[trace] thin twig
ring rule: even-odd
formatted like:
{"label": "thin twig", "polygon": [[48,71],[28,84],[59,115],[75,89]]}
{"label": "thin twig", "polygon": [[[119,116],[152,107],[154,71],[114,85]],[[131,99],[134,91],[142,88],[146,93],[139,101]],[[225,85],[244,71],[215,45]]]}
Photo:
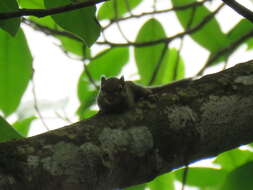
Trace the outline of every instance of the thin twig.
{"label": "thin twig", "polygon": [[224,63],[224,65],[222,69],[223,70],[227,69],[228,64],[228,60],[226,59]]}
{"label": "thin twig", "polygon": [[119,22],[116,22],[116,27],[117,25],[118,30],[123,38],[124,38],[125,41],[129,43],[130,42],[127,37],[124,33],[123,30],[122,30]]}
{"label": "thin twig", "polygon": [[234,0],[222,0],[223,2],[234,10],[239,14],[252,22],[253,22],[253,12],[240,4]]}
{"label": "thin twig", "polygon": [[152,7],[154,12],[157,11],[156,4],[157,4],[157,0],[153,0],[153,4]]}
{"label": "thin twig", "polygon": [[99,87],[96,83],[88,69],[87,65],[84,63],[84,71],[88,78],[88,79],[93,86],[94,86],[96,90],[99,90]]}
{"label": "thin twig", "polygon": [[177,34],[173,36],[167,38],[163,38],[146,42],[139,42],[121,43],[115,43],[106,41],[102,42],[96,42],[96,44],[105,45],[109,45],[112,47],[129,47],[127,46],[141,47],[145,46],[154,45],[161,43],[169,43],[173,40],[177,38],[179,38],[185,35],[190,34],[191,34],[197,31],[210,21],[218,12],[224,5],[225,4],[222,4],[213,12],[204,18],[203,19],[200,23],[192,28],[189,29],[183,32]]}
{"label": "thin twig", "polygon": [[101,33],[103,37],[104,40],[107,41],[108,41],[107,36],[106,38],[105,32],[103,28],[101,28]]}
{"label": "thin twig", "polygon": [[45,121],[44,120],[44,119],[42,115],[38,106],[37,95],[36,96],[35,84],[33,76],[31,80],[32,84],[32,91],[34,103],[34,108],[40,119],[43,125],[46,129],[48,131],[50,130]]}
{"label": "thin twig", "polygon": [[201,5],[210,0],[202,0],[204,1],[190,3],[183,5],[161,10],[157,10],[149,12],[144,12],[140,14],[132,15],[120,18],[111,19],[110,23],[103,27],[104,29],[108,28],[108,27],[116,22],[118,22],[135,18],[138,18],[150,15],[161,14],[166,13],[172,11],[179,11],[187,9],[193,7],[201,6]]}
{"label": "thin twig", "polygon": [[177,57],[176,58],[174,70],[172,79],[173,81],[177,79],[177,75],[179,67],[180,59],[180,53],[182,49],[183,45],[183,42],[184,38],[182,38],[180,39],[180,43],[177,53]]}
{"label": "thin twig", "polygon": [[[116,21],[116,25],[118,29],[118,30],[121,35],[125,40],[126,42],[130,42],[124,33],[120,26],[119,22],[117,21]],[[118,5],[116,0],[113,0],[113,7],[115,15],[116,20],[118,18]]]}
{"label": "thin twig", "polygon": [[2,19],[6,19],[19,17],[24,16],[28,16],[43,17],[56,14],[78,9],[95,5],[96,4],[107,1],[109,0],[88,0],[90,1],[86,1],[75,3],[70,4],[53,8],[45,9],[24,9],[26,8],[21,9],[17,9],[17,11],[9,12],[1,12],[0,15],[0,20]]}
{"label": "thin twig", "polygon": [[56,116],[64,121],[69,123],[70,124],[74,122],[72,121],[71,120],[69,117],[68,118],[65,111],[63,109],[63,114],[65,115],[61,115],[59,112],[55,112],[55,114]]}
{"label": "thin twig", "polygon": [[151,78],[148,84],[148,85],[152,85],[154,82],[156,78],[161,66],[165,56],[167,49],[168,51],[168,46],[167,48],[168,44],[166,43],[165,43],[159,58],[158,63],[157,63],[153,73],[152,74]]}
{"label": "thin twig", "polygon": [[[147,42],[140,43],[134,42],[122,43],[124,44],[108,42],[105,37],[105,41],[101,42],[96,42],[97,44],[102,45],[108,45],[111,47],[117,47],[134,46],[139,47],[143,46],[154,45],[158,43],[168,43],[173,40],[177,38],[179,38],[185,35],[193,33],[199,29],[203,26],[219,11],[221,7],[217,8],[214,12],[207,16],[197,25],[191,29],[187,30],[183,32],[168,38],[165,38]],[[32,27],[36,30],[39,30],[47,34],[54,35],[59,35],[71,38],[75,40],[82,41],[79,37],[76,36],[71,33],[65,31],[61,31],[49,28],[49,27],[41,25],[33,21],[25,19],[22,20],[24,20],[23,22],[28,25]],[[170,10],[182,10],[186,8],[191,7],[194,5],[199,5],[208,0],[205,0],[201,2],[197,2],[185,5],[179,7],[175,7]],[[106,29],[102,28],[102,31]]]}
{"label": "thin twig", "polygon": [[[61,31],[54,29],[52,29],[46,26],[44,26],[35,22],[34,21],[23,18],[22,21],[25,24],[31,27],[35,30],[42,32],[48,35],[58,35],[70,38],[74,40],[75,40],[79,41],[83,43],[83,41],[78,37],[74,35],[73,34],[66,31]],[[102,51],[104,52],[98,54],[91,58],[87,58],[85,59],[90,61],[95,59],[103,55],[107,52],[106,51]],[[104,34],[103,29],[102,32],[104,39],[106,39],[106,36]],[[69,56],[68,54],[65,55]],[[72,57],[69,58],[73,59]]]}
{"label": "thin twig", "polygon": [[233,50],[235,49],[243,42],[249,38],[251,38],[253,34],[253,30],[247,33],[237,40],[232,43],[228,46],[216,52],[216,53],[209,57],[208,61],[206,63],[200,70],[196,75],[197,76],[198,76],[202,75],[205,69],[212,63],[222,56],[229,52],[235,51]]}
{"label": "thin twig", "polygon": [[182,183],[181,190],[185,190],[184,189],[186,182],[189,169],[188,163],[184,169],[182,179]]}
{"label": "thin twig", "polygon": [[126,6],[126,8],[129,14],[132,15],[133,15],[131,11],[131,8],[128,0],[124,0],[124,2]]}
{"label": "thin twig", "polygon": [[[168,48],[168,44],[164,44],[164,47],[162,51],[159,59],[155,69],[153,73],[150,82],[149,80],[149,85],[152,85],[155,80],[158,73],[160,69],[165,56],[166,52]],[[178,65],[180,58],[179,60],[180,56],[180,52],[182,48],[182,41],[181,39],[180,47],[179,51],[177,55],[175,68],[173,76],[174,81],[176,79],[176,75],[178,70]],[[195,15],[195,8],[196,8],[194,5],[193,10],[193,11],[189,21],[186,27],[186,29],[188,29],[192,23],[194,15]],[[155,10],[155,7],[154,8]]]}
{"label": "thin twig", "polygon": [[[180,53],[183,47],[184,37],[184,35],[181,39],[179,47],[177,54],[174,72],[173,75],[173,80],[176,80],[177,75],[179,66],[180,58]],[[193,22],[196,12],[196,7],[193,7],[192,10],[189,21],[188,22],[186,28],[187,31],[191,26]]]}
{"label": "thin twig", "polygon": [[52,29],[46,26],[44,26],[35,22],[31,20],[25,19],[27,18],[22,18],[22,23],[23,23],[31,27],[35,30],[40,31],[48,35],[58,35],[67,37],[78,41],[83,42],[79,37],[69,32],[65,31],[61,31],[56,29]]}

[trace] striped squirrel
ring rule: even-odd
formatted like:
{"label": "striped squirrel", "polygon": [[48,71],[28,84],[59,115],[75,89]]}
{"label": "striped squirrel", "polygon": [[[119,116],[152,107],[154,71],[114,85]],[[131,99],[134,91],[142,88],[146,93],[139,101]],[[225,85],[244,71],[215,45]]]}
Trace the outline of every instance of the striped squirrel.
{"label": "striped squirrel", "polygon": [[169,90],[171,90],[170,91],[177,86],[186,85],[190,83],[191,79],[185,79],[177,81],[173,83],[168,84],[155,87],[144,87],[136,84],[131,81],[125,81],[123,76],[119,79],[115,77],[108,78],[102,77],[101,80],[101,86],[99,94],[97,100],[97,102],[101,112],[106,113],[120,113],[125,111],[133,107],[137,101],[150,95],[161,92],[165,92]]}

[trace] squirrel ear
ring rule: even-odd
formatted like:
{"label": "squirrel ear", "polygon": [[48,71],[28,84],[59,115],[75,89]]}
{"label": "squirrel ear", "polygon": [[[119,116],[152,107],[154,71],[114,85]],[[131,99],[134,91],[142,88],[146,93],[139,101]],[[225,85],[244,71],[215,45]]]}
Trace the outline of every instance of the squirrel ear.
{"label": "squirrel ear", "polygon": [[101,85],[106,79],[103,75],[101,78]]}
{"label": "squirrel ear", "polygon": [[121,76],[120,80],[123,82],[125,81],[124,78],[124,76]]}

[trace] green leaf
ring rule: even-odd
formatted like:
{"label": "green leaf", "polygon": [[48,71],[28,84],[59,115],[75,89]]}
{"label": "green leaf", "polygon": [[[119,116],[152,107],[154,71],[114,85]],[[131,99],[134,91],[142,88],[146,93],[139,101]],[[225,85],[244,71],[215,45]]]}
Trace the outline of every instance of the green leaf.
{"label": "green leaf", "polygon": [[[78,109],[77,108],[77,113],[79,117],[80,120],[87,118],[87,109],[92,105],[93,105],[96,100],[97,94],[98,94],[98,90],[94,88],[89,89],[89,83],[84,82],[82,85],[84,87],[79,87],[78,90],[80,93],[81,89],[84,95],[83,97],[84,97],[83,101],[80,101],[80,105]],[[79,86],[81,86],[80,84]]]}
{"label": "green leaf", "polygon": [[25,119],[16,121],[17,122],[13,123],[13,127],[21,134],[25,137],[29,136],[28,135],[28,131],[29,133],[30,126],[33,120],[37,119],[36,118],[35,116],[30,116],[32,117],[29,117]]}
{"label": "green leaf", "polygon": [[18,0],[19,5],[23,8],[36,9],[40,9],[45,8],[44,5],[43,0]]}
{"label": "green leaf", "polygon": [[253,153],[250,151],[244,150],[234,149],[229,151],[228,151],[219,155],[214,161],[215,164],[218,164],[223,167],[222,168],[227,170],[230,171],[233,169],[238,167],[248,162],[249,161],[253,160]]}
{"label": "green leaf", "polygon": [[98,111],[96,110],[87,109],[83,112],[83,116],[82,119],[86,119],[91,117],[95,115]]}
{"label": "green leaf", "polygon": [[[64,50],[77,55],[83,57],[83,49],[88,49],[86,45],[85,45],[83,41],[75,39],[62,35],[53,35],[61,41],[61,46]],[[29,17],[29,19],[38,24],[60,32],[66,31],[56,24],[52,18],[50,17],[39,18],[33,17]]]}
{"label": "green leaf", "polygon": [[57,30],[60,28],[51,17],[47,17],[39,18],[31,16],[30,15],[29,20],[30,20],[37,23],[37,24],[48,27],[49,28]]}
{"label": "green leaf", "polygon": [[[135,53],[135,58],[137,66],[141,79],[142,83],[147,85],[151,79],[163,51],[163,49],[165,45],[163,44],[158,44],[156,45],[140,47],[135,47],[134,51]],[[137,36],[136,42],[146,42],[166,37],[165,32],[161,24],[157,20],[152,18],[145,23],[140,30]],[[167,51],[167,49],[162,63],[163,64],[169,61],[166,59],[168,58]]]}
{"label": "green leaf", "polygon": [[227,35],[229,39],[233,42],[239,39],[244,35],[249,32],[252,31],[253,25],[251,22],[245,19],[242,20],[238,23],[229,31]]}
{"label": "green leaf", "polygon": [[[252,31],[252,23],[245,19],[244,19],[242,20],[228,32],[227,36],[228,40],[229,38],[230,44],[227,44],[227,47],[229,47],[232,45],[229,45],[240,39],[243,36],[249,32]],[[209,64],[212,65],[216,63],[218,63],[221,61],[227,60],[234,50],[235,51],[239,46],[240,48],[240,44],[239,43],[235,49],[231,48],[227,50],[230,50],[228,51],[224,54],[218,59],[211,63]],[[246,43],[249,45],[250,41],[248,40],[244,41],[242,41],[241,44]],[[211,57],[217,54],[215,53],[217,52],[212,52],[210,56]]]}
{"label": "green leaf", "polygon": [[123,189],[125,190],[145,190],[146,188],[146,184],[142,184],[134,186],[133,186],[126,188]]}
{"label": "green leaf", "polygon": [[102,20],[103,19],[112,19],[121,17],[126,13],[130,11],[140,4],[143,1],[141,0],[113,0],[103,3],[102,5],[99,9],[98,14],[98,19]]}
{"label": "green leaf", "polygon": [[68,37],[62,36],[58,36],[60,35],[56,36],[61,42],[62,46],[63,49],[64,47],[64,50],[70,52],[79,56],[82,56],[83,54],[83,49],[85,49],[87,47],[83,42],[76,40],[73,39]]}
{"label": "green leaf", "polygon": [[[227,47],[230,47],[232,43],[236,42],[238,40],[248,33],[252,31],[252,26],[253,26],[251,22],[245,19],[243,19],[228,32],[227,36],[228,40],[229,38],[230,44],[227,44]],[[211,63],[209,64],[212,65],[221,61],[226,60],[227,60],[236,49],[240,47],[241,44],[246,43],[247,43],[249,48],[250,48],[250,39],[242,41],[240,45],[239,43],[236,48],[231,48],[227,50],[230,50],[226,52],[223,56]],[[210,56],[211,57],[215,55],[216,53],[217,52],[213,52]]]}
{"label": "green leaf", "polygon": [[19,132],[17,131],[5,120],[0,116],[0,142],[8,141],[9,140],[23,138],[21,134],[17,133]]}
{"label": "green leaf", "polygon": [[[212,52],[215,52],[227,46],[229,42],[229,41],[224,33],[222,32],[218,22],[215,18],[212,18],[211,20],[207,22],[204,26],[197,31],[189,35],[197,42],[197,43],[208,50]],[[197,25],[207,16],[211,14],[211,12],[204,6],[199,6],[195,9],[195,13],[192,22],[190,29]],[[187,10],[176,11],[176,14],[181,24],[185,30],[186,30],[193,13],[192,14],[193,9],[185,9]],[[174,6],[179,6],[191,3],[196,2],[195,0],[173,0],[170,2],[172,2]]]}
{"label": "green leaf", "polygon": [[[239,39],[244,35],[247,34],[247,33],[252,31],[253,24],[249,21],[245,19],[243,19],[228,32],[228,38],[233,42]],[[252,46],[253,42],[252,38],[249,39],[249,40],[241,42],[244,43],[246,42],[248,46],[248,50],[251,49],[252,49],[253,45]]]}
{"label": "green leaf", "polygon": [[[96,41],[100,34],[100,26],[96,20],[95,16],[95,12],[96,10],[95,6],[90,6],[92,7],[88,7],[67,12],[58,14],[52,16],[56,23],[64,29],[72,33],[81,38],[88,47],[89,47]],[[76,1],[66,0],[44,0],[44,1],[46,8],[51,8],[66,5],[72,3]]]}
{"label": "green leaf", "polygon": [[252,190],[253,184],[252,176],[253,170],[253,162],[251,161],[237,168],[230,172],[230,173],[227,177],[225,182],[221,190]]}
{"label": "green leaf", "polygon": [[119,48],[113,48],[106,50],[102,52],[98,55],[91,61],[87,67],[89,71],[92,75],[95,80],[100,80],[101,75],[106,75],[104,76],[109,77],[117,75],[121,72],[122,67],[128,62],[129,56],[129,49],[126,47],[122,47],[124,48],[117,47]]}
{"label": "green leaf", "polygon": [[[210,168],[200,167],[190,167],[188,171],[186,183],[186,185],[199,187],[200,188],[207,188],[211,189],[211,188],[215,189],[223,183],[225,179],[227,173],[225,170],[219,169]],[[176,179],[182,182],[182,177],[184,170],[184,168],[183,168],[175,171],[174,173],[176,177]]]}
{"label": "green leaf", "polygon": [[169,173],[162,175],[156,178],[151,182],[147,183],[147,187],[151,190],[174,190],[175,188],[174,183],[175,177],[172,173]]}
{"label": "green leaf", "polygon": [[182,59],[177,50],[173,48],[174,49],[169,49],[166,53],[166,58],[165,56],[164,61],[159,70],[157,74],[157,76],[153,84],[155,85],[166,84],[174,80],[176,80],[184,78],[184,63]]}
{"label": "green leaf", "polygon": [[[118,75],[125,64],[128,62],[129,54],[128,48],[123,47],[125,48],[114,48],[106,50],[95,57],[98,57],[94,59],[87,65],[86,69],[90,74],[95,83],[98,85],[100,81],[100,77],[103,75],[109,77]],[[81,103],[81,105],[78,110],[78,115],[82,117],[85,110],[95,102],[98,91],[91,82],[90,83],[89,77],[85,71],[84,70],[80,77],[78,84],[78,96],[79,100]]]}
{"label": "green leaf", "polygon": [[32,75],[32,57],[22,30],[20,29],[15,37],[11,37],[9,34],[3,31],[0,31],[0,74],[1,72],[0,79],[0,108],[6,116],[15,111],[20,102],[23,94],[27,87],[29,81]]}
{"label": "green leaf", "polygon": [[247,41],[248,49],[246,50],[252,50],[253,48],[253,39],[252,38]]}
{"label": "green leaf", "polygon": [[[13,36],[15,36],[19,28],[20,24],[20,18],[13,18],[9,19],[6,19],[0,20],[0,28],[1,28]],[[16,1],[17,0],[1,0],[0,3],[0,12],[4,13],[5,12],[17,11],[18,9],[18,5]]]}

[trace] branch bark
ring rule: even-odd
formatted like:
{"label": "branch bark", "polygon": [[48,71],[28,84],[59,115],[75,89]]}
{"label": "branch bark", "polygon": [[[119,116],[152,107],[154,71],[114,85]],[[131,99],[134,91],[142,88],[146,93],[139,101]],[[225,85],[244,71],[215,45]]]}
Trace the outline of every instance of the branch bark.
{"label": "branch bark", "polygon": [[74,10],[90,6],[103,2],[107,1],[109,0],[90,0],[88,1],[81,2],[77,3],[73,3],[68,5],[52,8],[48,9],[18,9],[17,11],[9,12],[1,12],[0,15],[0,20],[4,19],[8,19],[13,18],[24,16],[30,16],[43,17],[56,14]]}
{"label": "branch bark", "polygon": [[245,7],[243,6],[239,3],[234,0],[221,0],[230,7],[239,14],[250,21],[253,22],[253,12]]}
{"label": "branch bark", "polygon": [[147,98],[140,100],[133,109],[121,114],[98,114],[89,119],[78,122],[60,129],[26,139],[0,143],[0,189],[7,190],[25,189],[30,190],[38,189],[49,190],[56,188],[65,190],[69,189],[78,190],[86,189],[91,190],[111,190],[117,187],[125,187],[146,182],[161,174],[168,172],[187,163],[214,156],[222,152],[253,141],[253,130],[252,126],[253,120],[253,60],[238,65],[225,71],[203,77],[188,84],[173,87]]}

